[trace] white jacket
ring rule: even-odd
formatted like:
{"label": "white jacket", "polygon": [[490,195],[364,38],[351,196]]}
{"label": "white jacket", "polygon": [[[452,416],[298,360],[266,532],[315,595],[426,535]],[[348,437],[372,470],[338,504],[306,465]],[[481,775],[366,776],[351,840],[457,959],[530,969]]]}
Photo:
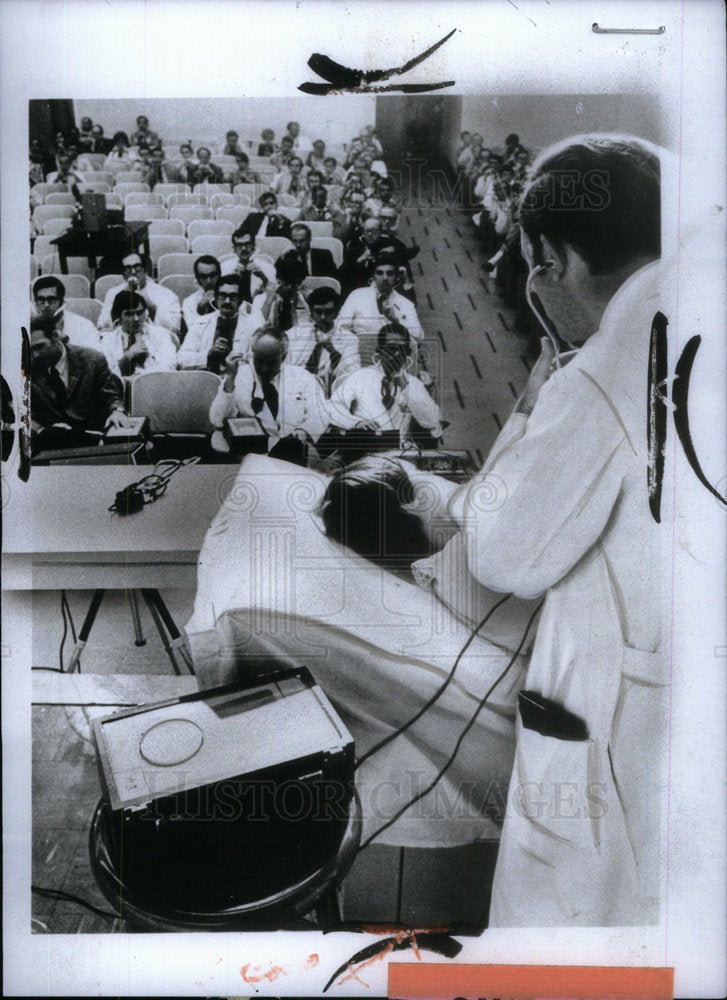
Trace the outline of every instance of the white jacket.
{"label": "white jacket", "polygon": [[[156,283],[148,277],[144,289],[135,289],[148,303],[152,303],[157,308],[152,322],[170,330],[175,334],[179,332],[181,323],[181,304],[176,294],[169,289]],[[109,290],[105,298],[98,322],[99,330],[110,329],[113,324],[111,317],[111,310],[116,295],[120,292],[129,290],[127,284],[123,282]]]}
{"label": "white jacket", "polygon": [[545,383],[530,417],[515,413],[504,427],[481,473],[458,491],[449,506],[468,540],[470,570],[483,585],[521,597],[545,596],[525,687],[555,702],[586,722],[589,738],[571,742],[552,729],[543,734],[518,722],[518,743],[494,885],[490,926],[644,924],[657,921],[664,891],[662,866],[665,745],[669,697],[668,618],[664,582],[670,579],[670,530],[652,520],[647,495],[647,370],[652,319],[659,308],[669,315],[658,292],[666,287],[656,263],[632,275],[608,304],[599,329],[574,359]]}

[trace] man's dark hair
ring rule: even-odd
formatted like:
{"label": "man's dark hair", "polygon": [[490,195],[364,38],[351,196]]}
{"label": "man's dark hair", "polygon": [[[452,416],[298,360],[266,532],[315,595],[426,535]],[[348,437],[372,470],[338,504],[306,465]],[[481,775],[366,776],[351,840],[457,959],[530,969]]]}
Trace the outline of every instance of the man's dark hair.
{"label": "man's dark hair", "polygon": [[115,146],[120,140],[124,142],[125,146],[128,148],[130,145],[129,139],[127,133],[123,131],[118,131],[114,133],[112,141]]}
{"label": "man's dark hair", "polygon": [[[125,254],[122,260],[135,255],[139,257],[147,276],[151,276],[152,272],[152,263],[150,257],[147,255],[136,250]],[[123,262],[122,264],[122,270],[123,268]]]}
{"label": "man's dark hair", "polygon": [[329,286],[320,286],[311,290],[307,298],[307,304],[310,307],[332,303],[338,307],[339,301],[339,297],[335,290]]}
{"label": "man's dark hair", "polygon": [[380,455],[371,455],[354,462],[333,477],[326,490],[322,502],[321,515],[327,534],[372,562],[387,569],[408,568],[414,560],[429,554],[431,548],[419,517],[403,509],[403,505],[412,503],[415,498],[414,490],[403,462]]}
{"label": "man's dark hair", "polygon": [[394,322],[381,326],[377,335],[377,348],[380,350],[386,346],[390,338],[393,334],[404,341],[402,348],[406,354],[411,354],[411,340],[409,332],[407,328],[401,324]]}
{"label": "man's dark hair", "polygon": [[506,147],[516,146],[519,145],[520,141],[519,135],[515,133],[511,133],[506,136],[505,143]]}
{"label": "man's dark hair", "polygon": [[202,255],[194,261],[193,268],[195,277],[198,277],[198,265],[215,266],[218,272],[218,277],[221,273],[221,268],[220,263],[217,258],[208,254],[206,255]]}
{"label": "man's dark hair", "polygon": [[251,233],[245,227],[244,222],[232,233],[231,240],[234,244],[234,241],[239,239],[244,236],[250,236],[254,246],[255,240],[255,235]]}
{"label": "man's dark hair", "polygon": [[374,269],[384,265],[396,267],[399,263],[399,260],[396,254],[386,251],[388,252],[381,252],[376,256],[374,264]]}
{"label": "man's dark hair", "polygon": [[236,273],[231,273],[219,276],[214,285],[215,295],[223,285],[234,285],[237,287],[240,298],[243,297],[242,276]]}
{"label": "man's dark hair", "polygon": [[309,239],[312,238],[312,235],[310,227],[304,223],[300,222],[294,222],[291,227],[291,236],[293,231],[298,230],[304,231]]}
{"label": "man's dark hair", "polygon": [[537,252],[540,239],[546,236],[557,248],[567,244],[578,251],[593,275],[609,274],[642,257],[653,260],[659,258],[661,241],[660,203],[660,166],[658,156],[641,140],[627,136],[595,135],[570,139],[542,153],[531,168],[531,175],[520,200],[519,223]]}
{"label": "man's dark hair", "polygon": [[30,327],[30,332],[37,330],[42,331],[46,338],[50,341],[58,340],[61,336],[56,329],[55,321],[51,318],[47,318],[35,316],[31,318]]}
{"label": "man's dark hair", "polygon": [[262,193],[259,197],[258,201],[261,206],[267,201],[273,200],[277,205],[277,197],[273,191],[267,191]]}
{"label": "man's dark hair", "polygon": [[139,293],[125,289],[125,290],[118,292],[113,301],[111,309],[111,318],[115,322],[121,318],[122,312],[128,310],[130,311],[142,307],[146,310],[148,306],[146,299]]}
{"label": "man's dark hair", "polygon": [[295,253],[294,251],[288,251],[278,258],[275,263],[275,272],[278,280],[300,284],[306,278],[308,273],[306,266]]}
{"label": "man's dark hair", "polygon": [[57,292],[59,301],[62,303],[65,298],[65,287],[59,277],[49,275],[37,278],[33,286],[33,296],[37,297],[38,292],[46,288],[52,288]]}

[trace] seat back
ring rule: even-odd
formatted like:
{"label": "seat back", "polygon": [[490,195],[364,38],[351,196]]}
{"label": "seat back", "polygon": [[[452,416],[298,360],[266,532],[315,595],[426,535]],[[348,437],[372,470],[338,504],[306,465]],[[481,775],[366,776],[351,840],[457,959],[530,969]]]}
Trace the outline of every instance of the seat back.
{"label": "seat back", "polygon": [[150,193],[151,189],[149,185],[140,181],[135,181],[133,182],[117,182],[113,192],[124,198],[129,194],[137,192],[142,193]]}
{"label": "seat back", "polygon": [[187,237],[193,247],[194,245],[194,239],[200,236],[223,236],[230,237],[234,229],[233,223],[228,220],[204,219],[206,220],[195,220],[189,223],[187,227]]}
{"label": "seat back", "polygon": [[175,293],[181,302],[190,295],[198,290],[199,286],[193,274],[170,274],[160,279],[159,284],[169,289]]}
{"label": "seat back", "polygon": [[75,213],[75,209],[73,205],[65,205],[43,204],[36,207],[33,212],[32,219],[34,225],[37,231],[44,232],[44,227],[46,222],[52,219],[63,219],[70,220]]}
{"label": "seat back", "polygon": [[284,237],[266,237],[256,237],[256,246],[259,252],[267,254],[274,260],[287,251],[293,248],[291,241]]}
{"label": "seat back", "polygon": [[279,205],[278,212],[288,218],[291,222],[295,222],[300,218],[301,212],[300,206]]}
{"label": "seat back", "polygon": [[210,434],[213,429],[209,416],[210,406],[219,389],[220,379],[212,372],[190,370],[173,372],[148,372],[136,376],[131,383],[131,416],[148,416],[152,433],[187,433]]}
{"label": "seat back", "polygon": [[[92,283],[95,271],[88,263],[87,257],[67,257],[66,263],[69,275],[61,275],[60,254],[49,244],[41,259],[41,270],[44,275],[51,274],[57,274],[65,283],[65,278],[72,275],[83,275]],[[54,237],[37,237],[36,242],[36,251],[39,255],[42,249],[38,244],[41,239],[49,240]]]}
{"label": "seat back", "polygon": [[192,242],[192,254],[196,256],[204,254],[210,254],[217,257],[233,253],[229,234],[222,235],[207,235],[197,236]]}
{"label": "seat back", "polygon": [[226,205],[221,207],[217,208],[215,215],[216,219],[229,221],[236,229],[252,211],[251,205]]}
{"label": "seat back", "polygon": [[124,217],[126,222],[138,222],[167,219],[167,208],[162,204],[141,204],[139,205],[128,205],[125,209]]}
{"label": "seat back", "polygon": [[124,197],[124,204],[127,209],[131,205],[164,205],[164,200],[163,196],[155,191],[151,192],[131,192]]}
{"label": "seat back", "polygon": [[102,302],[93,298],[66,298],[65,302],[65,306],[68,312],[83,316],[96,326],[102,307]]}
{"label": "seat back", "polygon": [[313,236],[311,242],[311,247],[322,249],[328,249],[332,254],[335,263],[337,267],[341,266],[343,259],[343,245],[341,241],[335,237]]}
{"label": "seat back", "polygon": [[119,285],[124,284],[124,279],[122,275],[118,274],[106,274],[96,279],[94,290],[94,297],[103,302],[109,290]]}
{"label": "seat back", "polygon": [[176,219],[168,219],[153,220],[150,222],[149,231],[149,235],[185,236],[185,225],[183,221]]}
{"label": "seat back", "polygon": [[[192,192],[188,188],[184,191],[176,191],[166,195],[165,202],[170,209],[179,205],[196,205],[201,206],[206,205],[206,198],[202,193]],[[155,190],[159,190],[159,184]]]}
{"label": "seat back", "polygon": [[332,221],[305,221],[305,225],[310,229],[312,237],[333,237]]}
{"label": "seat back", "polygon": [[156,270],[159,259],[162,255],[170,253],[186,253],[189,251],[188,240],[184,237],[177,236],[149,235],[149,255]]}
{"label": "seat back", "polygon": [[169,198],[174,195],[178,195],[191,194],[191,188],[184,182],[171,183],[167,182],[163,182],[155,185],[154,192],[163,196],[167,204],[169,204]]}
{"label": "seat back", "polygon": [[269,185],[261,183],[242,183],[234,186],[233,193],[247,195],[251,200],[251,204],[257,204],[258,199],[265,191],[269,190]]}
{"label": "seat back", "polygon": [[158,260],[157,268],[159,281],[166,276],[177,274],[194,274],[194,262],[197,255],[186,252],[182,253],[178,252],[174,252],[161,255]]}
{"label": "seat back", "polygon": [[71,227],[71,220],[67,218],[50,218],[43,225],[43,234],[52,237],[58,236]]}
{"label": "seat back", "polygon": [[52,192],[45,196],[43,203],[45,205],[75,205],[76,200],[73,194],[66,192]]}
{"label": "seat back", "polygon": [[341,289],[339,281],[335,278],[324,276],[307,276],[304,280],[301,286],[301,290],[306,298],[309,293],[315,288],[324,287],[332,288],[340,297]]}
{"label": "seat back", "polygon": [[177,204],[169,208],[169,219],[181,219],[187,225],[193,221],[198,220],[213,220],[213,211],[206,205]]}
{"label": "seat back", "polygon": [[[69,297],[83,299],[87,299],[90,295],[90,280],[86,275],[78,273],[64,274],[49,272],[44,272],[43,277],[51,276],[60,280],[64,287],[66,300]],[[32,285],[31,287],[31,298],[32,296]]]}

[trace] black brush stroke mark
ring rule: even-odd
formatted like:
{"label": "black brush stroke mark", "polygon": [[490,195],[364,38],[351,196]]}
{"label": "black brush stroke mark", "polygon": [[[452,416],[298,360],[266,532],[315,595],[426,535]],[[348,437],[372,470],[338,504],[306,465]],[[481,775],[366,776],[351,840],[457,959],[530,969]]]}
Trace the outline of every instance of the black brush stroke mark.
{"label": "black brush stroke mark", "polygon": [[727,499],[721,496],[708,480],[702,470],[691,438],[688,409],[688,400],[690,376],[697,351],[701,343],[701,336],[695,335],[687,343],[675,367],[675,378],[672,390],[672,399],[674,406],[674,423],[682,447],[692,469],[703,486],[723,504],[727,505]]}
{"label": "black brush stroke mark", "polygon": [[396,90],[406,93],[419,93],[454,85],[454,81],[425,84],[406,84],[383,87],[371,87],[370,85],[403,75],[424,61],[454,35],[457,29],[453,29],[448,34],[418,55],[407,61],[401,66],[383,70],[372,70],[368,71],[349,68],[339,63],[322,53],[313,53],[308,61],[308,66],[328,84],[309,82],[301,84],[298,89],[302,92],[321,96],[331,93],[359,92],[374,93]]}
{"label": "black brush stroke mark", "polygon": [[648,449],[647,482],[650,512],[654,521],[659,524],[661,520],[661,501],[667,433],[667,419],[666,400],[662,392],[667,376],[667,331],[668,321],[662,312],[657,312],[652,319],[650,339],[647,392],[647,445]]}
{"label": "black brush stroke mark", "polygon": [[[408,931],[406,938],[394,937],[387,937],[364,948],[357,952],[346,962],[341,965],[328,980],[322,992],[326,993],[331,986],[340,976],[349,971],[352,965],[360,964],[378,956],[395,951],[402,951],[414,947],[415,931]],[[416,932],[416,945],[418,949],[430,951],[448,958],[456,958],[463,946],[446,933]]]}
{"label": "black brush stroke mark", "polygon": [[19,417],[18,437],[19,449],[19,462],[18,475],[21,480],[27,483],[31,472],[31,445],[30,412],[31,366],[31,356],[29,336],[25,327],[21,327],[21,362],[22,400]]}

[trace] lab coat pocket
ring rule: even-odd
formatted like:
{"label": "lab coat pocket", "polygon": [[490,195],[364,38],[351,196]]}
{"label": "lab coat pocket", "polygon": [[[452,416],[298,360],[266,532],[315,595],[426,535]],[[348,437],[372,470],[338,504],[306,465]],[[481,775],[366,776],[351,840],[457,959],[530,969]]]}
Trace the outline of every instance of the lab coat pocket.
{"label": "lab coat pocket", "polygon": [[554,851],[563,847],[590,848],[597,840],[597,829],[602,810],[604,791],[598,769],[594,743],[590,740],[577,741],[560,739],[520,726],[516,756],[518,781],[512,792],[510,807],[522,818],[539,844],[537,853],[547,856],[550,848]]}

